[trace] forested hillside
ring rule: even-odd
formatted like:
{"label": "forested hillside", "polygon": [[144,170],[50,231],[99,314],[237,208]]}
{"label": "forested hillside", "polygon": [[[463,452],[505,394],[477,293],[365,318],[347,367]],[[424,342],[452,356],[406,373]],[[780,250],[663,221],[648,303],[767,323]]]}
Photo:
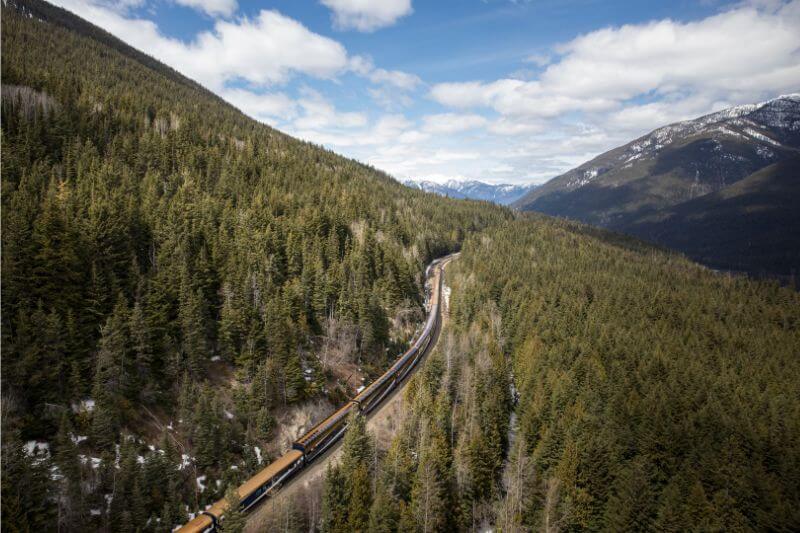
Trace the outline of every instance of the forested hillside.
{"label": "forested hillside", "polygon": [[[599,230],[539,216],[506,224],[469,238],[448,275],[452,289],[451,333],[409,385],[407,414],[401,431],[388,450],[376,450],[360,424],[353,427],[341,466],[330,473],[323,497],[322,531],[438,531],[461,530],[535,531],[794,531],[800,527],[800,297],[797,292],[771,284],[716,275],[679,257]],[[302,510],[295,506],[292,515],[302,529]]]}
{"label": "forested hillside", "polygon": [[332,362],[319,358],[319,346],[346,333],[354,342],[345,362],[362,366],[367,374],[385,366],[413,330],[414,316],[421,316],[423,267],[430,259],[456,249],[467,234],[510,217],[509,212],[482,202],[458,202],[411,190],[378,171],[280,133],[250,119],[197,85],[66,12],[34,0],[2,4],[2,178],[3,526],[10,531],[111,529],[122,531],[160,530],[186,520],[186,508],[199,509],[269,458],[260,455],[274,432],[274,412],[305,400],[328,396],[334,401],[346,392],[331,383]]}

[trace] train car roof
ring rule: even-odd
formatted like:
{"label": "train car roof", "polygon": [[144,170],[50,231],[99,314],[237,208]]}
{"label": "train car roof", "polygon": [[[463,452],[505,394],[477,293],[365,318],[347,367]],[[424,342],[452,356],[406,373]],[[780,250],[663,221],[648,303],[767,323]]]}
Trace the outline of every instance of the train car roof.
{"label": "train car roof", "polygon": [[296,442],[303,444],[311,437],[322,427],[333,419],[337,418],[347,413],[353,406],[353,401],[349,401],[342,407],[331,415],[322,420],[297,440]]}
{"label": "train car roof", "polygon": [[239,487],[239,494],[241,499],[243,499],[252,493],[269,480],[277,475],[292,464],[301,458],[303,454],[301,451],[292,449],[279,458],[268,465],[258,473]]}
{"label": "train car roof", "polygon": [[200,533],[211,526],[213,524],[212,520],[208,515],[200,514],[184,525],[179,529],[178,533]]}

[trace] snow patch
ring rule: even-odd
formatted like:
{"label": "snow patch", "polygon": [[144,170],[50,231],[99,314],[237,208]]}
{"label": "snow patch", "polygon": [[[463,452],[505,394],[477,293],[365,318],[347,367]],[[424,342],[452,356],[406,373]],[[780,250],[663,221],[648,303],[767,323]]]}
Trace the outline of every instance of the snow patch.
{"label": "snow patch", "polygon": [[770,144],[777,147],[783,146],[778,142],[771,138],[766,136],[752,128],[744,128],[745,133],[756,139]]}
{"label": "snow patch", "polygon": [[181,463],[178,467],[178,470],[182,470],[186,467],[190,466],[192,463],[192,459],[189,455],[185,454],[182,454],[181,459],[182,459]]}
{"label": "snow patch", "polygon": [[72,411],[75,413],[87,412],[90,413],[94,411],[95,407],[95,401],[91,397],[86,399],[79,401],[81,402],[71,404]]}
{"label": "snow patch", "polygon": [[49,457],[49,443],[42,441],[38,441],[33,440],[25,442],[24,448],[26,455],[32,457],[42,455],[44,458]]}

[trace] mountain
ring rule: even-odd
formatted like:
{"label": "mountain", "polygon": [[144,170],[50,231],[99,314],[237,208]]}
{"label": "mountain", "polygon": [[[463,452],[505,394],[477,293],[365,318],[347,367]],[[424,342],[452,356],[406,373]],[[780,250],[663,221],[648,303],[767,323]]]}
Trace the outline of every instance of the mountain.
{"label": "mountain", "polygon": [[194,82],[67,11],[38,0],[10,0],[2,4],[2,339],[2,527],[20,531],[167,530],[187,520],[187,513],[221,498],[227,485],[238,485],[335,405],[388,366],[409,340],[424,313],[424,266],[433,258],[459,249],[466,235],[512,217],[511,210],[484,203],[456,201],[405,187],[384,173],[284,134],[250,118]]}
{"label": "mountain", "polygon": [[504,205],[510,205],[532,191],[536,189],[537,185],[491,184],[474,180],[461,181],[457,180],[449,180],[444,183],[440,183],[429,181],[420,181],[408,180],[403,183],[409,187],[423,190],[452,198],[482,200]]}
{"label": "mountain", "polygon": [[697,260],[717,268],[775,275],[789,275],[800,269],[800,240],[796,229],[798,194],[797,177],[797,159],[800,155],[800,94],[792,94],[757,104],[739,106],[691,120],[662,127],[632,142],[605,153],[541,186],[515,203],[517,207],[570,218],[628,233],[676,248]]}

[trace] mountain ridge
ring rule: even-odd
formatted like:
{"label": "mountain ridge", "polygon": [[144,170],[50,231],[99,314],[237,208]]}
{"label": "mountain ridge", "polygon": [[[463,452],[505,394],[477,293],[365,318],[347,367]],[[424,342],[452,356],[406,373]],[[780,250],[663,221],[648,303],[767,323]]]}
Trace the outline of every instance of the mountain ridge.
{"label": "mountain ridge", "polygon": [[426,180],[417,181],[413,180],[404,180],[403,185],[452,198],[482,200],[493,202],[502,205],[510,205],[538,187],[538,185],[492,184],[476,180],[458,180],[452,179],[442,183]]}
{"label": "mountain ridge", "polygon": [[[670,210],[687,202],[723,191],[757,172],[781,162],[790,161],[800,155],[800,94],[794,93],[755,104],[737,106],[689,120],[679,122],[658,128],[626,144],[610,150],[551,180],[515,203],[515,207],[574,219],[652,240],[660,244],[682,242],[686,239],[668,238],[664,220],[670,217]],[[744,256],[748,248],[734,245],[735,236],[726,233],[720,247],[733,247],[721,254],[731,258],[732,248],[738,249],[742,256],[735,260],[716,261],[706,253],[692,257],[719,268],[757,272],[764,271],[786,276],[798,267],[797,254],[790,254],[777,264],[767,264]],[[790,181],[779,177],[772,184],[786,188],[786,194],[797,195]],[[799,243],[788,235],[781,246],[785,248],[796,247]],[[715,208],[707,201],[692,204],[696,210],[702,205],[707,211]],[[785,172],[794,165],[775,166],[773,172]],[[676,233],[687,230],[672,217]],[[689,254],[696,251],[690,245],[676,248]],[[784,219],[791,220],[791,214],[786,210]],[[754,201],[755,195],[739,197]],[[750,208],[741,204],[744,213]],[[755,183],[767,183],[756,179]]]}

